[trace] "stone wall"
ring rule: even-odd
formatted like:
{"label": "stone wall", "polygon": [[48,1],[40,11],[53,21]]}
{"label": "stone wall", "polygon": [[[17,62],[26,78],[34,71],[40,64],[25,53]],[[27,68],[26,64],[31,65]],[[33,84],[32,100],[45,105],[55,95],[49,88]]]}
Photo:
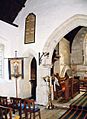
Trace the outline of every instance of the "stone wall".
{"label": "stone wall", "polygon": [[71,60],[71,65],[73,73],[73,75],[77,75],[81,77],[82,78],[83,77],[87,77],[87,65],[86,67],[87,63],[87,36],[86,38],[87,34],[87,28],[85,27],[81,29],[78,33],[74,39],[73,43],[72,44]]}
{"label": "stone wall", "polygon": [[70,65],[70,46],[69,41],[64,38],[59,42],[59,48],[60,62],[60,75],[63,76],[65,75],[66,68],[63,68],[67,66],[69,67]]}

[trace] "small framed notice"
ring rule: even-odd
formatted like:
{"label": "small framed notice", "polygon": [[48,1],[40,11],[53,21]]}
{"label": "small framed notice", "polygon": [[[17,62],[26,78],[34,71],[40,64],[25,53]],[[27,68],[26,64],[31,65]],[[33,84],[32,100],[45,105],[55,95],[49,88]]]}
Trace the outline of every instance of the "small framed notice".
{"label": "small framed notice", "polygon": [[36,19],[36,15],[32,13],[30,13],[27,17],[25,23],[25,36],[24,43],[26,44],[30,43],[34,43],[35,41],[35,29]]}

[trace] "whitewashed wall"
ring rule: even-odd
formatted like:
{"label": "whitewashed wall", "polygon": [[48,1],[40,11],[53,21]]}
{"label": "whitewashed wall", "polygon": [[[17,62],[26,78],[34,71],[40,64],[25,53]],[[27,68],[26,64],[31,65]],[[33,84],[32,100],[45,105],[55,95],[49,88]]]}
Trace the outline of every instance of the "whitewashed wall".
{"label": "whitewashed wall", "polygon": [[6,58],[10,58],[14,56],[14,52],[17,47],[16,46],[17,40],[18,32],[17,28],[13,27],[13,26],[1,21],[0,22],[0,44],[3,44],[4,46],[4,65],[3,69],[4,69],[3,73],[4,73],[2,80],[0,82],[0,95],[6,95],[11,96],[15,95],[15,81],[10,81],[8,75],[8,59]]}
{"label": "whitewashed wall", "polygon": [[[9,97],[14,96],[16,96],[16,89],[15,78],[11,80],[9,80],[8,69],[8,58],[12,58],[15,57],[15,50],[17,50],[17,52],[19,47],[20,49],[20,45],[18,44],[19,34],[19,28],[15,27],[4,22],[0,21],[0,44],[3,44],[4,46],[4,65],[3,69],[4,69],[3,73],[4,73],[2,80],[0,82],[0,95],[5,95]],[[29,80],[29,78],[24,76],[25,78],[25,80],[22,79],[22,81],[20,77],[18,80],[18,96],[21,97],[27,97],[31,96]],[[18,57],[24,56],[22,55],[24,54],[19,55],[21,54],[18,51]],[[26,64],[27,60],[24,61],[26,67]],[[28,62],[29,64],[29,61]]]}

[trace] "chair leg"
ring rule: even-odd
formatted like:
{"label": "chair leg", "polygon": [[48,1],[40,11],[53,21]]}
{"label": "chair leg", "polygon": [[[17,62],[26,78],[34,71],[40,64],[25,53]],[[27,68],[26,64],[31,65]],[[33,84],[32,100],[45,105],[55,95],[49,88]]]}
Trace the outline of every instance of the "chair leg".
{"label": "chair leg", "polygon": [[19,112],[20,119],[22,119],[22,114],[20,109]]}
{"label": "chair leg", "polygon": [[30,112],[30,119],[31,119],[31,115],[32,115]]}
{"label": "chair leg", "polygon": [[35,113],[33,113],[33,119],[35,119]]}
{"label": "chair leg", "polygon": [[39,112],[39,119],[41,119],[41,115],[39,110],[38,114]]}
{"label": "chair leg", "polygon": [[[28,112],[25,112],[25,119],[28,119]],[[30,117],[30,119],[31,119],[31,118]]]}
{"label": "chair leg", "polygon": [[[5,112],[5,119],[7,119],[7,110],[5,110],[4,114]],[[3,119],[3,118],[2,117],[2,119]]]}

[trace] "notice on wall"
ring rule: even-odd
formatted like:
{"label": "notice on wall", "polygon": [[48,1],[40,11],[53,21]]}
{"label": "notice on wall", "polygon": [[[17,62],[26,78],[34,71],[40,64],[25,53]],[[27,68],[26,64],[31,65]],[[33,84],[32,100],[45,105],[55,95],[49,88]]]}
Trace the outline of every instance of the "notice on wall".
{"label": "notice on wall", "polygon": [[27,16],[25,23],[25,38],[24,43],[26,44],[30,43],[34,43],[35,41],[35,28],[36,18],[35,14],[31,13]]}

